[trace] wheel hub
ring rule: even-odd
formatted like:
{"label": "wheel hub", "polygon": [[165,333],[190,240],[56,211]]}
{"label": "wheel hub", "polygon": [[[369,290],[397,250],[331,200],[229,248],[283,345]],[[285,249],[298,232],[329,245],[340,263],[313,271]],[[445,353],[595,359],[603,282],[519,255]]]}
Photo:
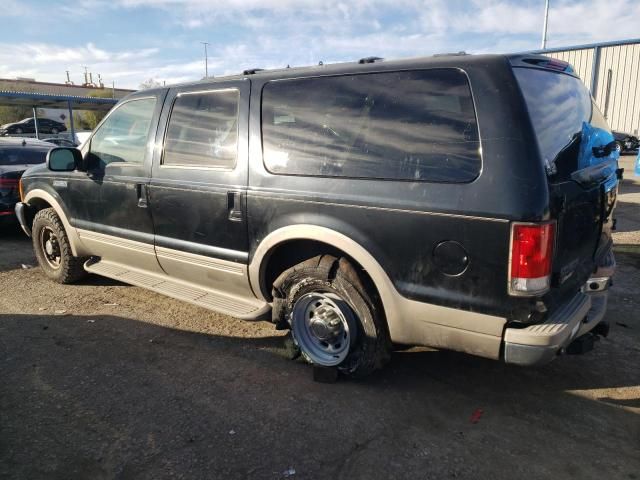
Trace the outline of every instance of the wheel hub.
{"label": "wheel hub", "polygon": [[301,350],[312,363],[324,366],[332,366],[337,365],[345,359],[356,336],[356,320],[351,308],[336,294],[315,292],[304,295],[295,303],[292,313],[292,332],[297,343]]}

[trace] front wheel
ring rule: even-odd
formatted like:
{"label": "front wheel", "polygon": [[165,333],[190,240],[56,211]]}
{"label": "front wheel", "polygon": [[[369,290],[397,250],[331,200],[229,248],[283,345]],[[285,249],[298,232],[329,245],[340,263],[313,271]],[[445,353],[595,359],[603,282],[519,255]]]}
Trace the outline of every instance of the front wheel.
{"label": "front wheel", "polygon": [[47,277],[59,283],[67,284],[75,282],[87,274],[82,266],[86,259],[73,256],[69,240],[60,219],[52,207],[39,211],[35,216],[32,229],[32,237],[35,254],[40,266]]}
{"label": "front wheel", "polygon": [[54,128],[51,129],[51,134],[57,134],[59,133],[58,129],[54,127]]}
{"label": "front wheel", "polygon": [[381,367],[389,358],[390,344],[383,311],[373,289],[367,287],[348,260],[327,255],[321,255],[301,263],[283,272],[274,283],[273,292],[274,303],[273,320],[279,324],[285,323],[290,328],[295,345],[308,362],[315,365],[338,368],[343,374],[354,377],[362,377]]}
{"label": "front wheel", "polygon": [[617,152],[618,150],[619,155],[622,155],[624,150],[624,143],[620,141],[615,141]]}

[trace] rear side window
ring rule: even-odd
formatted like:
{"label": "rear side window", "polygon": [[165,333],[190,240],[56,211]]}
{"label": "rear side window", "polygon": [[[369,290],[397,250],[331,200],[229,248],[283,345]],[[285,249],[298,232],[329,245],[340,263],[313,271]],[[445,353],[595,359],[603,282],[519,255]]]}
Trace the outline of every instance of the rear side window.
{"label": "rear side window", "polygon": [[389,72],[275,81],[265,84],[262,101],[262,124],[264,163],[269,172],[279,174],[443,182],[470,182],[478,176],[481,168],[479,136],[470,88],[465,73],[455,69],[433,69],[417,71]]}
{"label": "rear side window", "polygon": [[0,149],[0,165],[15,165],[38,164],[45,162],[47,153],[50,149],[37,148],[20,147],[16,148],[12,148]]}
{"label": "rear side window", "polygon": [[513,69],[519,85],[526,101],[527,107],[536,135],[543,162],[548,169],[558,170],[561,176],[568,175],[578,167],[578,149],[582,131],[583,122],[590,123],[593,127],[610,130],[599,110],[592,100],[590,93],[579,79],[566,74],[537,69],[517,67]]}
{"label": "rear side window", "polygon": [[163,165],[170,166],[234,168],[237,158],[239,92],[236,88],[223,90],[180,94],[176,99],[171,113],[165,143]]}

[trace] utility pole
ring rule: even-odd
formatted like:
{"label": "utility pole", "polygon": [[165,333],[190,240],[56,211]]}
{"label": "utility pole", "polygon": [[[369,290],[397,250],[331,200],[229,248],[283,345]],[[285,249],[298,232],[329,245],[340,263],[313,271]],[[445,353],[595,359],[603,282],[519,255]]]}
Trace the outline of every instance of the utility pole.
{"label": "utility pole", "polygon": [[546,49],[547,37],[548,15],[549,15],[549,0],[545,0],[544,20],[542,36],[542,40],[541,47],[542,49]]}
{"label": "utility pole", "polygon": [[204,45],[204,50],[205,70],[205,78],[208,78],[208,61],[207,46],[211,44],[207,42],[199,42]]}

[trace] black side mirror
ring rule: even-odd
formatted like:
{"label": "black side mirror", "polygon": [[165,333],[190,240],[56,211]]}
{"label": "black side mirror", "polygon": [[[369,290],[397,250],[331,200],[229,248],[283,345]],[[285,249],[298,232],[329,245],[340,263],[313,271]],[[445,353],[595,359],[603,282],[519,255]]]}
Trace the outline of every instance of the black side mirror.
{"label": "black side mirror", "polygon": [[47,168],[52,171],[64,171],[68,172],[73,171],[82,166],[82,155],[79,149],[64,147],[56,147],[47,152],[46,162]]}

